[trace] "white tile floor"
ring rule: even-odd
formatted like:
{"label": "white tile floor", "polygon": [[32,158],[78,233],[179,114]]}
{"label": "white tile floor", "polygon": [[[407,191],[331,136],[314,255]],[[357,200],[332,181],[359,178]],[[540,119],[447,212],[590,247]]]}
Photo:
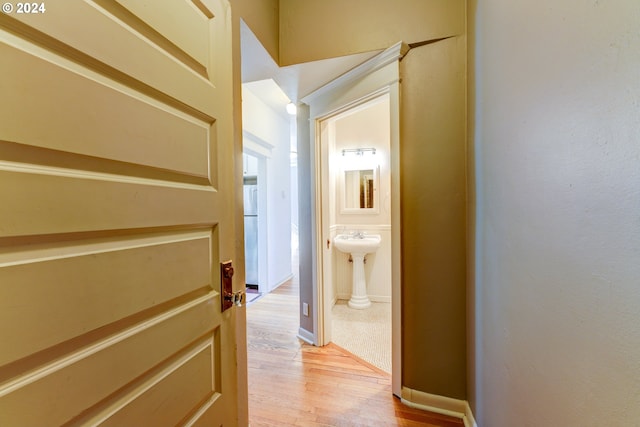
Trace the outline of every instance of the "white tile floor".
{"label": "white tile floor", "polygon": [[372,303],[371,308],[360,310],[348,308],[347,301],[339,300],[332,309],[332,341],[336,344],[386,372],[391,373],[391,303]]}

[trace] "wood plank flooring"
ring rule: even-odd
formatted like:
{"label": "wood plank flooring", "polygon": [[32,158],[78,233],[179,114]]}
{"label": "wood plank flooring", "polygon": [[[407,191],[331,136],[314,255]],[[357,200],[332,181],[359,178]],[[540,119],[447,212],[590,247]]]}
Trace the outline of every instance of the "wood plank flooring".
{"label": "wood plank flooring", "polygon": [[249,417],[251,427],[272,426],[282,427],[291,426],[405,426],[460,427],[464,425],[458,418],[417,410],[404,405],[391,393],[391,379],[389,375],[333,344],[323,347],[312,346],[297,340],[298,320],[298,285],[294,279],[253,303],[247,309],[248,331]]}

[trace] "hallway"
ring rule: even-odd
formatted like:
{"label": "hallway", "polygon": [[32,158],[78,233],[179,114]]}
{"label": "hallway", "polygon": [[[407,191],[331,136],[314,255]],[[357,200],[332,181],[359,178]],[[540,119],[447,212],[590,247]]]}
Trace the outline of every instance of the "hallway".
{"label": "hallway", "polygon": [[247,307],[248,341],[249,414],[250,426],[410,426],[459,427],[463,425],[459,419],[409,408],[391,395],[391,379],[389,375],[359,359],[337,346],[332,344],[321,348],[302,343],[296,336],[298,325],[298,284],[295,278]]}

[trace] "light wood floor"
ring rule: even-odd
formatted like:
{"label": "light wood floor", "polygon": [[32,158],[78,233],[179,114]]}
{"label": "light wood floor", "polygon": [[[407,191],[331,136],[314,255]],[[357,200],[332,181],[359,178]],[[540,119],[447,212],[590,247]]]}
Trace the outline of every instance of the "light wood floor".
{"label": "light wood floor", "polygon": [[409,426],[460,427],[464,425],[459,419],[409,408],[392,395],[389,375],[334,345],[315,347],[301,342],[296,336],[299,324],[298,313],[298,287],[296,281],[290,281],[252,304],[247,308],[248,328],[249,418],[251,427],[270,426]]}

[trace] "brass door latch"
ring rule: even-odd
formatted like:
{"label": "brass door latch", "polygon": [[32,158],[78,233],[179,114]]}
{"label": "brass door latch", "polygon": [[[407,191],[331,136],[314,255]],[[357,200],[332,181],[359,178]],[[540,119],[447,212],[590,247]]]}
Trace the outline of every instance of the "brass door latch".
{"label": "brass door latch", "polygon": [[234,306],[241,306],[245,301],[246,295],[244,290],[233,292],[233,283],[232,278],[234,274],[234,270],[231,259],[230,261],[221,262],[221,279],[222,309],[224,311]]}

